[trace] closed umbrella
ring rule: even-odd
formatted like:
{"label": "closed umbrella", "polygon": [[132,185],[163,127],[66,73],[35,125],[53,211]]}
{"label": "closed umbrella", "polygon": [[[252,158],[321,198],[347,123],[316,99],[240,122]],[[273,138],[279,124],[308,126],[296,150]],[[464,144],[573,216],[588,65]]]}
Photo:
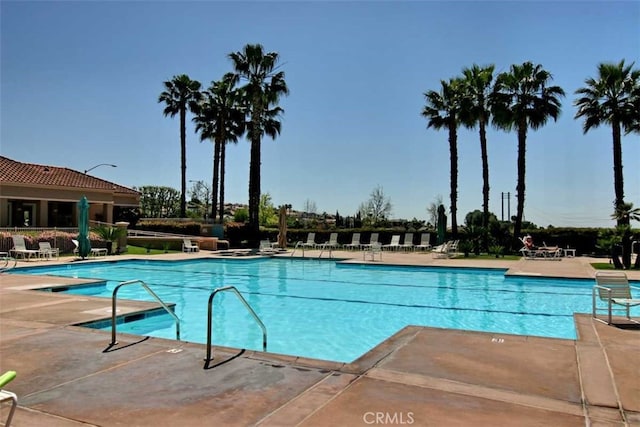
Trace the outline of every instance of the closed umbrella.
{"label": "closed umbrella", "polygon": [[286,248],[287,244],[287,240],[286,236],[287,232],[287,214],[286,216],[287,206],[281,206],[279,210],[279,227],[278,242],[278,246],[282,248]]}
{"label": "closed umbrella", "polygon": [[91,246],[89,236],[89,204],[86,196],[83,196],[78,203],[78,253],[83,259],[87,257],[91,251]]}
{"label": "closed umbrella", "polygon": [[437,241],[439,245],[444,243],[446,230],[447,217],[445,213],[445,209],[443,205],[438,206],[437,229]]}

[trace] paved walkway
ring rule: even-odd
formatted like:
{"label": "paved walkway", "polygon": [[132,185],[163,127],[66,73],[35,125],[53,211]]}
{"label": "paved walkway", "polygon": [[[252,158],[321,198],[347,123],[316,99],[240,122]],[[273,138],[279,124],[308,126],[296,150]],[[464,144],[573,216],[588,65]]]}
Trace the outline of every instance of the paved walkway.
{"label": "paved walkway", "polygon": [[[575,315],[578,340],[564,340],[408,326],[353,363],[344,364],[226,348],[214,348],[214,363],[205,368],[205,345],[118,334],[119,344],[110,348],[110,333],[71,326],[79,322],[110,316],[110,303],[93,297],[37,292],[30,288],[75,283],[75,279],[4,274],[0,276],[0,371],[16,370],[19,376],[6,388],[18,394],[20,406],[14,418],[13,426],[301,426],[413,425],[418,426],[625,426],[640,425],[640,368],[636,359],[640,351],[640,331],[635,324],[606,325],[582,314]],[[434,259],[428,254],[384,253],[382,262],[398,264],[504,268],[508,274],[518,274],[593,278],[588,258],[566,258],[561,261],[519,260]],[[151,303],[127,302],[118,309],[131,313],[150,308]],[[333,256],[362,262],[361,252],[333,252]],[[204,251],[198,255],[163,255],[158,258],[172,259],[198,256],[211,257],[216,255]],[[0,420],[7,417],[7,406],[2,405]],[[639,280],[640,272],[629,272],[630,277]],[[320,255],[308,250],[307,256]]]}

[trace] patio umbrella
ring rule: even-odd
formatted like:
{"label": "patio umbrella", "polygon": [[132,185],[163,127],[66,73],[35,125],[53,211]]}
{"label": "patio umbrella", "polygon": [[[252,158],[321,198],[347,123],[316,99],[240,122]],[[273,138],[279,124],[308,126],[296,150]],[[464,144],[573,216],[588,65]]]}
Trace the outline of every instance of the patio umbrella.
{"label": "patio umbrella", "polygon": [[287,244],[287,240],[286,236],[287,230],[287,213],[286,215],[287,207],[282,205],[279,210],[279,227],[278,242],[278,246],[282,248],[286,248]]}
{"label": "patio umbrella", "polygon": [[445,240],[447,217],[445,213],[445,209],[443,205],[438,206],[437,229],[437,240],[438,244],[443,244]]}
{"label": "patio umbrella", "polygon": [[91,248],[89,236],[89,204],[86,196],[83,196],[78,203],[78,253],[83,259],[87,257],[91,251]]}

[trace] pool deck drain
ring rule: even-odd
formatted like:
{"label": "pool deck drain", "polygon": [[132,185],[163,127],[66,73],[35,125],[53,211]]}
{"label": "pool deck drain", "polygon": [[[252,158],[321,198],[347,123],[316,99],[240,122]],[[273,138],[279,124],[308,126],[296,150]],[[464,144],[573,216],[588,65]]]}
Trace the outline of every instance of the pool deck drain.
{"label": "pool deck drain", "polygon": [[[0,278],[0,370],[17,370],[18,377],[6,387],[18,395],[19,405],[12,426],[199,426],[203,425],[250,426],[417,425],[583,426],[588,425],[627,426],[640,425],[640,370],[636,360],[640,350],[640,329],[632,323],[621,329],[592,320],[590,315],[575,314],[578,340],[567,340],[418,327],[407,327],[350,365],[219,347],[210,369],[204,369],[205,345],[119,334],[117,347],[109,347],[110,333],[70,325],[99,317],[105,305],[103,299],[26,290],[30,285],[68,284],[74,279],[3,274]],[[485,266],[504,267],[509,273],[566,277],[593,277],[587,260],[576,258],[553,263],[489,261]],[[482,267],[476,260],[433,260],[426,254],[384,254],[384,263]],[[143,310],[155,304],[127,302],[121,310]],[[0,410],[0,421],[5,419],[9,408],[4,404]],[[359,252],[339,254],[357,260]]]}

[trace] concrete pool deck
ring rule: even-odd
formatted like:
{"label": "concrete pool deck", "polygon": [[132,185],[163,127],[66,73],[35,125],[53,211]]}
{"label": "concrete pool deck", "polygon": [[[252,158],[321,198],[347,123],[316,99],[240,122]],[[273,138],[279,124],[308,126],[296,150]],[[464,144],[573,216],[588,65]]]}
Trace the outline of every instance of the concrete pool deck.
{"label": "concrete pool deck", "polygon": [[[617,327],[593,320],[590,314],[575,314],[577,341],[408,326],[351,364],[312,360],[259,352],[214,347],[214,362],[205,367],[205,345],[119,334],[117,346],[110,347],[110,333],[73,326],[78,323],[110,316],[111,302],[92,297],[36,292],[30,288],[78,283],[78,279],[2,274],[0,278],[0,371],[17,370],[17,378],[5,388],[18,394],[19,406],[13,421],[13,426],[290,426],[414,425],[419,426],[542,426],[640,426],[640,331],[637,324],[620,321]],[[592,278],[595,272],[589,263],[597,260],[582,257],[565,258],[561,261],[517,260],[434,259],[430,254],[384,252],[382,263],[392,264],[505,268],[508,274]],[[150,308],[151,303],[122,301],[119,310],[131,313]],[[173,254],[153,256],[154,260],[219,256],[202,250],[199,254]],[[333,257],[362,263],[362,252],[334,251]],[[19,266],[51,265],[52,261],[20,262]],[[627,271],[629,279],[640,280],[640,271]],[[0,418],[3,423],[9,410],[3,403]],[[306,257],[317,257],[320,252],[306,251]]]}

